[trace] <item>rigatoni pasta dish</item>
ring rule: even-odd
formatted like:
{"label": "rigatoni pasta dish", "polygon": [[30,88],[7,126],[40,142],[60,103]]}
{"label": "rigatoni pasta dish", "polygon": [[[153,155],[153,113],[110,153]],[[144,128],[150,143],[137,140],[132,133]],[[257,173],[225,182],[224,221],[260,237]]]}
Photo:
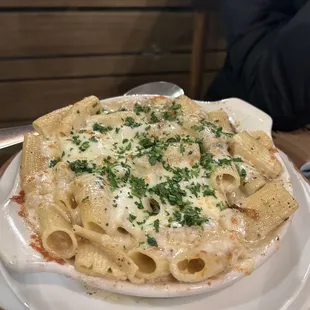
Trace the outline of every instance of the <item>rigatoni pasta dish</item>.
{"label": "rigatoni pasta dish", "polygon": [[224,110],[206,112],[197,103],[184,96],[173,99],[162,97],[147,97],[129,101],[121,100],[101,106],[98,98],[91,96],[79,102],[41,117],[32,124],[38,133],[26,135],[24,143],[21,176],[25,199],[26,216],[33,229],[40,237],[44,248],[51,256],[71,262],[79,272],[93,276],[128,281],[135,283],[179,281],[192,284],[226,274],[254,255],[255,251],[271,242],[275,230],[292,215],[298,206],[279,178],[282,168],[274,153],[273,143],[265,132],[236,132]]}

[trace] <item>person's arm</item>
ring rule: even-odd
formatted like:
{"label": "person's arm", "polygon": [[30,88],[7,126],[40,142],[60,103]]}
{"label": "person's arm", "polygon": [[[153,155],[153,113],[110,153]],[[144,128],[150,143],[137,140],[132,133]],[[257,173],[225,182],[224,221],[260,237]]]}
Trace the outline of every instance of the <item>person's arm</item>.
{"label": "person's arm", "polygon": [[222,13],[226,30],[228,43],[228,58],[235,75],[241,80],[246,98],[249,102],[265,111],[273,117],[275,129],[291,130],[305,125],[310,122],[310,42],[309,38],[310,30],[310,1],[292,17],[289,13],[294,14],[293,1],[257,0],[222,0]]}

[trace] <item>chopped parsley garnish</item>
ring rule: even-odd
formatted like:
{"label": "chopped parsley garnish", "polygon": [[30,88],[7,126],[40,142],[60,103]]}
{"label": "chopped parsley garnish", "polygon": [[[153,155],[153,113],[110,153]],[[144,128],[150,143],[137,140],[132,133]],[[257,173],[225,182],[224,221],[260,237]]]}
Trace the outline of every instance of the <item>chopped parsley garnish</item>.
{"label": "chopped parsley garnish", "polygon": [[234,135],[231,133],[223,132],[223,128],[219,126],[218,126],[211,122],[204,119],[202,119],[201,122],[201,124],[192,126],[191,128],[197,132],[200,132],[207,128],[217,137],[221,137],[222,135],[226,137],[231,137]]}
{"label": "chopped parsley garnish", "polygon": [[220,211],[223,211],[225,209],[225,205],[221,202],[222,203],[217,203],[216,206]]}
{"label": "chopped parsley garnish", "polygon": [[215,190],[211,188],[207,185],[203,185],[202,189],[203,195],[204,197],[208,196],[212,196],[216,197],[215,194]]}
{"label": "chopped parsley garnish", "polygon": [[142,125],[141,123],[137,123],[134,119],[135,118],[130,117],[126,117],[124,124],[126,126],[128,126],[132,128],[140,127]]}
{"label": "chopped parsley garnish", "polygon": [[246,179],[247,174],[246,170],[243,168],[239,171],[239,173],[240,177],[244,179],[245,177]]}
{"label": "chopped parsley garnish", "polygon": [[97,103],[93,104],[92,107],[94,108],[98,105],[98,101]]}
{"label": "chopped parsley garnish", "polygon": [[156,115],[154,111],[152,111],[150,115],[150,122],[151,124],[156,123],[158,123],[160,121],[158,117]]}
{"label": "chopped parsley garnish", "polygon": [[[110,187],[112,191],[119,187],[119,183],[122,181],[127,182],[130,172],[128,168],[129,167],[126,167],[127,169],[125,174],[122,178],[118,178],[114,171],[114,168],[119,164],[110,162],[108,159],[104,159],[105,164],[106,164],[102,169],[102,173],[104,173],[106,175],[109,182]],[[124,167],[125,169],[125,164],[120,164]]]}
{"label": "chopped parsley garnish", "polygon": [[174,113],[175,114],[170,113],[172,112],[164,111],[162,115],[163,119],[166,120],[171,121],[175,121],[177,119],[177,115]]}
{"label": "chopped parsley garnish", "polygon": [[155,145],[156,141],[155,139],[151,139],[147,137],[144,135],[143,135],[139,138],[141,138],[139,142],[139,145],[144,148],[146,149],[147,148],[151,147]]}
{"label": "chopped parsley garnish", "polygon": [[209,221],[209,218],[202,216],[201,213],[202,209],[189,205],[179,210],[175,210],[173,213],[173,217],[169,218],[169,222],[177,222],[183,226],[200,226],[205,223]]}
{"label": "chopped parsley garnish", "polygon": [[148,235],[147,236],[147,241],[148,245],[158,247],[158,244],[155,238]]}
{"label": "chopped parsley garnish", "polygon": [[218,160],[218,165],[221,166],[227,165],[231,165],[232,161],[231,159],[226,158],[222,158]]}
{"label": "chopped parsley garnish", "polygon": [[136,216],[135,216],[131,214],[129,214],[129,218],[128,218],[131,223],[136,219]]}
{"label": "chopped parsley garnish", "polygon": [[140,178],[132,176],[129,180],[129,183],[131,187],[131,191],[132,195],[137,197],[140,198],[144,197],[146,193],[148,185],[145,182],[143,178]]}
{"label": "chopped parsley garnish", "polygon": [[243,161],[240,157],[236,157],[231,159],[233,160],[231,161],[236,162],[243,162]]}
{"label": "chopped parsley garnish", "polygon": [[80,145],[81,143],[80,137],[77,135],[73,135],[72,138],[72,142],[77,145]]}
{"label": "chopped parsley garnish", "polygon": [[141,112],[145,113],[149,113],[151,109],[149,106],[143,106],[136,104],[135,104],[134,108],[134,112],[138,115],[140,115]]}
{"label": "chopped parsley garnish", "polygon": [[89,140],[89,141],[93,142],[97,142],[99,141],[95,138],[97,137],[92,136]]}
{"label": "chopped parsley garnish", "polygon": [[159,232],[159,219],[156,219],[153,223],[154,228],[156,232]]}
{"label": "chopped parsley garnish", "polygon": [[110,126],[104,126],[97,122],[94,124],[93,125],[93,130],[96,131],[97,131],[101,133],[105,133],[110,131],[114,129]]}
{"label": "chopped parsley garnish", "polygon": [[168,179],[168,180],[162,183],[160,183],[156,185],[149,190],[152,193],[156,194],[160,199],[162,203],[169,203],[172,205],[184,206],[187,203],[183,201],[183,197],[187,196],[186,195],[186,191],[182,190],[178,182],[176,182],[172,179]]}
{"label": "chopped parsley garnish", "polygon": [[51,160],[49,163],[49,166],[47,167],[51,168],[55,166],[59,161],[58,159],[53,159],[55,160]]}
{"label": "chopped parsley garnish", "polygon": [[83,152],[89,148],[90,146],[90,145],[89,141],[85,141],[79,146],[79,150],[82,152]]}
{"label": "chopped parsley garnish", "polygon": [[83,198],[82,201],[83,202],[87,201],[88,199],[89,201],[89,196],[87,196]]}
{"label": "chopped parsley garnish", "polygon": [[204,125],[195,125],[191,127],[191,128],[197,132],[200,132],[204,130]]}
{"label": "chopped parsley garnish", "polygon": [[165,166],[166,169],[174,174],[172,178],[173,180],[178,182],[182,180],[188,181],[193,178],[198,176],[199,174],[199,170],[198,165],[195,165],[191,168],[193,169],[189,169],[188,167],[182,168],[178,168],[180,167],[173,168]]}
{"label": "chopped parsley garnish", "polygon": [[88,160],[77,160],[73,162],[68,163],[72,171],[74,171],[76,174],[80,174],[85,172],[90,173],[92,173],[96,167],[96,165],[95,164],[91,164],[86,161]]}
{"label": "chopped parsley garnish", "polygon": [[198,183],[194,184],[196,183],[191,183],[190,185],[186,186],[187,190],[188,188],[190,192],[197,198],[198,198],[201,187],[202,186]]}
{"label": "chopped parsley garnish", "polygon": [[123,139],[122,143],[127,143],[129,141],[126,137],[125,139]]}
{"label": "chopped parsley garnish", "polygon": [[144,207],[141,201],[137,202],[135,202],[136,205],[138,209],[144,209]]}

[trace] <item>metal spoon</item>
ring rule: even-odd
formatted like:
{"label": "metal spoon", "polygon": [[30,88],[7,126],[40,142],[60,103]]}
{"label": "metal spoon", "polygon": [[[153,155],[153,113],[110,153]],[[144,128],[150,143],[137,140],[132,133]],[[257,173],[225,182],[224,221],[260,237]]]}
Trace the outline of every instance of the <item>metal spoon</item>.
{"label": "metal spoon", "polygon": [[138,86],[137,87],[130,90],[126,93],[123,95],[145,95],[143,94],[152,95],[159,95],[173,97],[177,97],[183,95],[184,95],[184,90],[177,85],[169,82],[165,82],[161,81],[162,82],[153,82],[145,84]]}
{"label": "metal spoon", "polygon": [[[130,90],[124,94],[125,96],[132,95],[141,95],[145,94],[150,95],[162,95],[166,96],[177,97],[184,94],[184,91],[178,86],[172,83],[166,82],[153,82],[151,83],[144,84]],[[20,126],[0,129],[0,149],[6,148],[10,146],[18,144],[23,142],[25,133],[34,132],[32,125],[26,125],[24,126]]]}

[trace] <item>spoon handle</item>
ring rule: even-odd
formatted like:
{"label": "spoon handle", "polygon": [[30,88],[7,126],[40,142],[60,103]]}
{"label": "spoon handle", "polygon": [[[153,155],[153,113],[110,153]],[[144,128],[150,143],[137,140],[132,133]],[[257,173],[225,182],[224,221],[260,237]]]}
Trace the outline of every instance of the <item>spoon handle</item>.
{"label": "spoon handle", "polygon": [[25,126],[21,126],[6,128],[0,129],[0,149],[2,149],[23,142],[25,133],[34,132],[32,125],[23,125]]}

